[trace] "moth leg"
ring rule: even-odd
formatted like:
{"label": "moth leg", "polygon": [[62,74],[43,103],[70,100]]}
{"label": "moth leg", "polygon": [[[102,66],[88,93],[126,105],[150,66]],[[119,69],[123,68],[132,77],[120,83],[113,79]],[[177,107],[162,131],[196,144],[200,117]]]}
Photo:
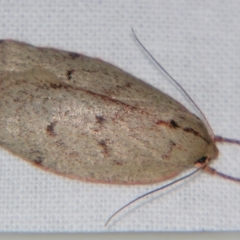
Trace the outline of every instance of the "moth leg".
{"label": "moth leg", "polygon": [[240,182],[240,178],[238,178],[230,176],[218,171],[215,169],[207,165],[207,166],[203,168],[203,170],[210,174],[219,176],[225,179],[232,180],[230,181]]}

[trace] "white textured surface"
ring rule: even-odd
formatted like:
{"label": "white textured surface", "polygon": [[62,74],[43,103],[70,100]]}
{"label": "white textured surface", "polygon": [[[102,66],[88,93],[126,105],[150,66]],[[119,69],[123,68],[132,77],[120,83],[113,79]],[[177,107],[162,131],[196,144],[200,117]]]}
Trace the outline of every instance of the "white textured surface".
{"label": "white textured surface", "polygon": [[[132,26],[143,43],[156,58],[182,85],[195,100],[207,117],[216,134],[234,138],[240,138],[240,103],[239,99],[240,89],[240,31],[239,24],[240,1],[160,1],[156,0],[140,1],[123,0],[119,1],[101,1],[77,0],[59,1],[55,0],[17,1],[0,1],[0,39],[9,38],[24,41],[39,46],[47,46],[84,53],[91,56],[99,57],[118,66],[164,91],[185,104],[185,99],[141,51],[132,36],[131,29]],[[121,213],[109,227],[105,229],[104,224],[108,217],[120,207],[137,196],[162,184],[147,186],[120,186],[85,183],[66,179],[44,172],[1,150],[0,157],[0,231],[116,231],[188,231],[211,230],[240,230],[240,185],[202,173],[180,185],[139,202]],[[234,176],[240,176],[240,146],[220,145],[221,156],[213,163],[216,168]]]}

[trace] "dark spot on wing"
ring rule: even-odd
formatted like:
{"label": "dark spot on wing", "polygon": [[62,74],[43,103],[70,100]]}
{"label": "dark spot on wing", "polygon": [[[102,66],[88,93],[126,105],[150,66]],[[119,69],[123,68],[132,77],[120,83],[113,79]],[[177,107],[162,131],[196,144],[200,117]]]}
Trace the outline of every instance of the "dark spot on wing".
{"label": "dark spot on wing", "polygon": [[56,132],[55,134],[54,129],[55,125],[56,127],[57,121],[55,121],[51,123],[46,127],[46,131],[47,135],[52,137],[56,136]]}
{"label": "dark spot on wing", "polygon": [[80,55],[80,54],[72,52],[69,52],[69,56],[73,59],[75,59],[81,56]]}
{"label": "dark spot on wing", "polygon": [[122,166],[123,164],[123,162],[115,160],[114,163],[118,166]]}
{"label": "dark spot on wing", "polygon": [[81,70],[88,73],[96,73],[100,70],[96,69],[82,68]]}
{"label": "dark spot on wing", "polygon": [[195,134],[193,135],[199,136],[199,133],[193,129],[191,128],[187,128],[187,127],[183,129],[185,132],[189,132]]}
{"label": "dark spot on wing", "polygon": [[127,82],[126,85],[126,87],[131,87],[133,85],[131,83]]}
{"label": "dark spot on wing", "polygon": [[173,120],[169,121],[171,122],[166,122],[162,120],[159,120],[155,123],[158,125],[165,125],[166,127],[173,128],[179,128],[181,127],[177,124],[178,123]]}
{"label": "dark spot on wing", "polygon": [[58,89],[63,87],[63,85],[59,83],[59,84],[54,83],[50,83],[50,87],[54,89]]}
{"label": "dark spot on wing", "polygon": [[68,80],[71,80],[72,78],[72,74],[73,74],[75,70],[71,69],[73,70],[68,70],[66,74]]}
{"label": "dark spot on wing", "polygon": [[173,120],[171,120],[170,123],[173,128],[179,128],[179,125],[177,124],[178,123]]}
{"label": "dark spot on wing", "polygon": [[176,143],[171,140],[170,141],[170,145],[172,146],[176,146]]}
{"label": "dark spot on wing", "polygon": [[96,116],[96,122],[100,124],[102,124],[106,119],[102,116],[97,116],[96,114],[95,118]]}
{"label": "dark spot on wing", "polygon": [[42,165],[44,158],[42,156],[38,156],[33,160],[34,164],[38,165]]}
{"label": "dark spot on wing", "polygon": [[106,140],[102,140],[97,143],[103,148],[104,155],[105,153],[107,155],[108,154],[108,150],[107,141]]}

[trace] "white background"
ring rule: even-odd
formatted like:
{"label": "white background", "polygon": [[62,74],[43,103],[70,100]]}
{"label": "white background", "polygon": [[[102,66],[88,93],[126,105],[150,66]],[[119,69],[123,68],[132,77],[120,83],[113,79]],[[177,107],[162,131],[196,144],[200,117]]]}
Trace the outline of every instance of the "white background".
{"label": "white background", "polygon": [[[240,87],[240,1],[192,1],[188,0],[174,1],[160,1],[156,0],[140,1],[127,0],[117,1],[94,1],[84,0],[48,1],[44,0],[28,1],[6,1],[0,0],[0,39],[8,38],[27,42],[37,46],[45,46],[83,53],[90,56],[101,58],[152,84],[189,107],[189,102],[185,100],[181,93],[169,82],[142,51],[134,39],[131,30],[132,26],[142,42],[155,57],[181,84],[193,98],[205,114],[216,134],[232,138],[240,138],[240,103],[239,99]],[[147,186],[124,186],[93,184],[70,180],[44,172],[1,150],[0,155],[0,231],[60,232],[133,231],[206,231],[240,230],[240,184],[234,183],[202,173],[184,183],[146,199],[125,210],[105,229],[104,224],[108,217],[123,205],[143,193],[164,183]],[[212,166],[228,174],[240,177],[240,146],[226,145],[219,145],[220,155]]]}

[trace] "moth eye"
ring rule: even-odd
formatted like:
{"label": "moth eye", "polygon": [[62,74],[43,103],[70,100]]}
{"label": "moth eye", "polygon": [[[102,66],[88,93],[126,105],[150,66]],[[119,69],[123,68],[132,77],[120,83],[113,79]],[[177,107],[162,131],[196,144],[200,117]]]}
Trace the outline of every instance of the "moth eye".
{"label": "moth eye", "polygon": [[200,163],[201,164],[205,163],[208,158],[207,156],[204,156],[202,157],[196,161],[196,163]]}

